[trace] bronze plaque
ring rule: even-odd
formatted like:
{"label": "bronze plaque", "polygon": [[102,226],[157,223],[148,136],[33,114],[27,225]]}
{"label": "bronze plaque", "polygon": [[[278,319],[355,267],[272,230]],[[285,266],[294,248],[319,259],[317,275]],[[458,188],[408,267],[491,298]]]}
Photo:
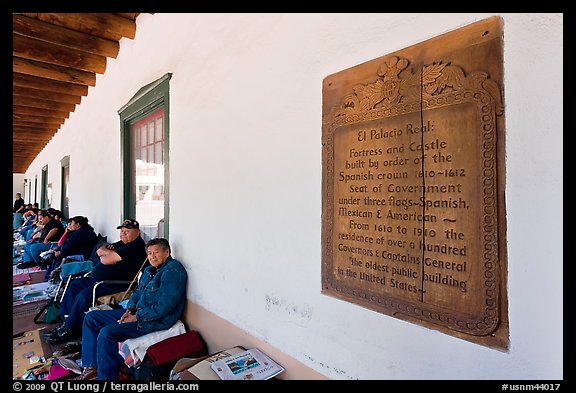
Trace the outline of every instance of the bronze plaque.
{"label": "bronze plaque", "polygon": [[504,181],[503,50],[502,18],[494,17],[326,77],[323,84],[323,151],[322,292],[389,315],[443,331],[464,338],[488,336],[495,337],[498,329],[506,328],[490,346],[507,346],[506,294]]}

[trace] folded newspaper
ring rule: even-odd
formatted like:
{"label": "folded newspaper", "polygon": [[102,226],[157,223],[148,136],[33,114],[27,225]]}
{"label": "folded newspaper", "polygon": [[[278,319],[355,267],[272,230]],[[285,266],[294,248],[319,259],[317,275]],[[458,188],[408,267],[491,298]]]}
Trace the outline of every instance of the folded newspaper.
{"label": "folded newspaper", "polygon": [[264,380],[272,378],[284,371],[285,369],[265,354],[256,348],[252,348],[228,357],[217,360],[211,364],[212,370],[223,380]]}

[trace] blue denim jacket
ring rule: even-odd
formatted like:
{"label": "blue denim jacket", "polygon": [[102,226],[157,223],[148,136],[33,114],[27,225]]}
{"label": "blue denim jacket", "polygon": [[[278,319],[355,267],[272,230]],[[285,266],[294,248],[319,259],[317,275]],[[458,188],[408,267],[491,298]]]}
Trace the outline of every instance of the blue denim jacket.
{"label": "blue denim jacket", "polygon": [[157,269],[157,273],[153,274],[156,269],[151,266],[145,268],[136,289],[128,301],[127,308],[136,307],[136,315],[138,323],[138,328],[146,332],[150,332],[168,329],[181,318],[186,301],[186,291],[187,275],[186,271],[180,262],[170,257]]}

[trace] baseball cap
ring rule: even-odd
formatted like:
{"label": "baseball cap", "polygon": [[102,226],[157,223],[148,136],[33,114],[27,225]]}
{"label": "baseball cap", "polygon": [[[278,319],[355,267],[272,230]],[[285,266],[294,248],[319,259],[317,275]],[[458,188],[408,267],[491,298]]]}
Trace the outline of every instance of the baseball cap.
{"label": "baseball cap", "polygon": [[139,224],[136,220],[132,219],[125,219],[120,226],[117,227],[117,229],[119,229],[123,227],[129,229],[139,229]]}

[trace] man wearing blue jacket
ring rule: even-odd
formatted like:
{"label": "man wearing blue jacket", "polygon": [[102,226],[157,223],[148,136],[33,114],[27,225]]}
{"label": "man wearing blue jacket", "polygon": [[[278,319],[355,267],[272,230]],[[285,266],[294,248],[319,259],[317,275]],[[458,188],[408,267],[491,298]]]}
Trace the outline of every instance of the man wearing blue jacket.
{"label": "man wearing blue jacket", "polygon": [[127,309],[99,310],[89,312],[84,319],[82,333],[82,359],[83,373],[75,379],[82,380],[88,380],[97,378],[101,380],[117,380],[120,368],[124,361],[118,351],[118,344],[128,339],[139,337],[152,332],[169,329],[181,318],[186,301],[186,291],[187,275],[186,271],[180,262],[171,257],[171,250],[168,240],[161,238],[157,238],[149,241],[146,245],[147,254],[150,265],[144,271],[136,289],[127,304]]}
{"label": "man wearing blue jacket", "polygon": [[98,286],[98,295],[101,296],[115,293],[126,290],[130,282],[138,273],[145,259],[147,259],[146,252],[146,245],[140,234],[139,223],[133,219],[125,219],[121,225],[116,228],[120,230],[120,240],[112,244],[106,244],[96,250],[96,254],[99,258],[99,262],[95,262],[90,276],[78,278],[71,281],[67,288],[60,305],[60,313],[64,318],[64,322],[52,331],[47,332],[44,336],[44,340],[51,345],[59,345],[80,335],[85,314],[92,304],[94,287],[98,282],[114,280],[125,281],[125,284],[104,283]]}

